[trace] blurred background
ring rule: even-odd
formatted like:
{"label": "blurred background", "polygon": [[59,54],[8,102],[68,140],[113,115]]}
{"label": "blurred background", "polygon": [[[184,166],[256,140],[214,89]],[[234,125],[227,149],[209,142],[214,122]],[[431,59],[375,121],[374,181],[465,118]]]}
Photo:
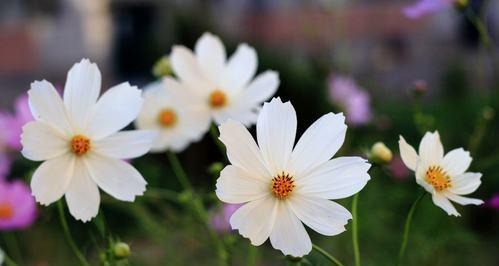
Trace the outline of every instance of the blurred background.
{"label": "blurred background", "polygon": [[[425,130],[439,130],[446,151],[459,147],[470,150],[474,159],[470,170],[483,173],[482,185],[473,196],[488,201],[484,206],[457,207],[463,217],[449,217],[426,197],[416,213],[407,254],[407,265],[499,265],[499,203],[490,200],[499,192],[499,124],[495,113],[499,106],[499,0],[471,0],[461,7],[457,4],[417,18],[409,18],[401,10],[417,0],[325,0],[307,1],[261,0],[162,1],[158,0],[1,0],[0,5],[0,108],[11,111],[15,100],[28,91],[31,81],[45,79],[62,89],[70,67],[84,57],[98,63],[103,77],[103,89],[125,81],[141,87],[155,80],[152,69],[157,60],[170,53],[172,45],[179,44],[192,48],[203,32],[208,31],[220,36],[230,55],[239,43],[246,42],[257,49],[260,72],[270,68],[279,72],[281,83],[277,95],[292,102],[298,113],[300,134],[321,115],[330,111],[346,113],[350,127],[341,154],[363,154],[375,141],[383,141],[395,154],[391,164],[371,170],[373,178],[361,193],[359,201],[359,217],[361,252],[364,265],[392,265],[398,252],[404,219],[411,204],[419,194],[419,188],[398,157],[398,134],[404,135],[410,144],[417,145]],[[204,230],[181,205],[146,196],[134,205],[116,202],[104,196],[102,209],[113,235],[130,244],[132,249],[130,265],[217,265],[215,253]],[[40,207],[37,222],[26,230],[5,233],[16,236],[23,265],[75,265],[74,258],[61,233],[54,207]],[[201,142],[191,145],[180,157],[201,195],[206,195],[205,203],[215,215],[220,209],[213,193],[216,175],[208,171],[212,162],[223,160],[211,138],[207,137]],[[219,232],[230,249],[232,265],[286,265],[287,261],[267,243],[257,248],[249,247],[249,241],[232,232]],[[180,190],[163,155],[148,155],[133,162],[153,187]],[[340,235],[326,238],[309,230],[314,241],[349,265],[354,261],[349,230]],[[96,264],[99,260],[98,241],[87,236],[99,234],[93,225],[69,220],[78,243]],[[18,157],[8,178],[24,178],[27,183],[36,164],[22,160]],[[482,16],[489,37],[487,45],[469,16],[470,12]],[[341,97],[338,88],[346,84],[355,88],[354,99]],[[329,265],[313,252],[309,259],[313,265]],[[351,199],[340,201],[350,209]]]}

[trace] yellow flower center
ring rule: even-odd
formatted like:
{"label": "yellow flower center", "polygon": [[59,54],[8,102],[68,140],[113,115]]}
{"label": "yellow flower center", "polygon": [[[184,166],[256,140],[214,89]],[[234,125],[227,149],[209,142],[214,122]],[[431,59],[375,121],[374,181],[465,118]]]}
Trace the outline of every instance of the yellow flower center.
{"label": "yellow flower center", "polygon": [[212,92],[209,98],[210,106],[214,108],[220,108],[226,105],[227,101],[225,93],[219,90],[214,90],[216,91]]}
{"label": "yellow flower center", "polygon": [[272,192],[276,198],[281,199],[286,199],[291,194],[295,187],[293,177],[286,173],[286,175],[283,171],[282,174],[280,174],[273,178],[271,188]]}
{"label": "yellow flower center", "polygon": [[436,191],[441,191],[447,189],[451,187],[451,180],[450,178],[444,170],[439,166],[430,166],[426,172],[425,177],[426,182],[432,185]]}
{"label": "yellow flower center", "polygon": [[14,212],[11,204],[5,203],[0,203],[0,219],[7,219],[11,218],[14,214]]}
{"label": "yellow flower center", "polygon": [[91,143],[90,139],[85,136],[81,135],[75,135],[71,141],[71,148],[74,154],[78,155],[79,156],[86,154],[91,148]]}
{"label": "yellow flower center", "polygon": [[168,128],[172,127],[176,124],[177,120],[177,116],[175,112],[171,109],[165,109],[161,111],[158,117],[158,121],[163,127]]}

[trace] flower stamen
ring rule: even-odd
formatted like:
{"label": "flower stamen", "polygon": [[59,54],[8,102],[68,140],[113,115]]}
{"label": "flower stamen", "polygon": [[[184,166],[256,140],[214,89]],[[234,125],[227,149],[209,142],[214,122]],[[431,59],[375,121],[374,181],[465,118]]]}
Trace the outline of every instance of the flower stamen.
{"label": "flower stamen", "polygon": [[11,204],[5,203],[0,203],[0,219],[7,219],[11,218],[14,214],[14,211]]}
{"label": "flower stamen", "polygon": [[225,93],[219,90],[215,90],[215,91],[211,93],[209,100],[210,104],[211,107],[216,108],[220,108],[226,105],[227,100],[226,97]]}
{"label": "flower stamen", "polygon": [[174,126],[176,124],[177,120],[177,114],[171,109],[168,108],[161,111],[158,117],[158,121],[160,125],[166,128],[170,128]]}
{"label": "flower stamen", "polygon": [[426,172],[425,177],[426,182],[433,186],[435,190],[439,192],[449,188],[451,187],[451,179],[445,171],[439,166],[430,166]]}
{"label": "flower stamen", "polygon": [[90,139],[82,135],[75,135],[71,141],[71,148],[74,154],[78,155],[79,156],[86,154],[91,148],[91,146]]}
{"label": "flower stamen", "polygon": [[272,184],[271,188],[272,192],[276,198],[281,199],[285,199],[290,196],[295,187],[293,177],[286,173],[282,172],[282,173],[278,175],[272,179]]}

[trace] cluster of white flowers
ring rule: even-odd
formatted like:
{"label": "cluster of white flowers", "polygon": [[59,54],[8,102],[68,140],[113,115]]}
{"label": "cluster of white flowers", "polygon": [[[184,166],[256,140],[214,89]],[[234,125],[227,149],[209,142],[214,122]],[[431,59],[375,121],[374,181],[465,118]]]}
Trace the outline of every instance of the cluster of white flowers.
{"label": "cluster of white flowers", "polygon": [[[175,46],[170,56],[174,77],[166,77],[144,88],[144,92],[126,82],[111,88],[100,97],[101,73],[96,65],[85,59],[73,66],[69,71],[62,99],[54,87],[45,80],[32,83],[29,98],[31,110],[36,120],[25,125],[22,136],[23,155],[30,160],[44,161],[33,174],[31,187],[36,200],[46,206],[65,196],[70,212],[77,220],[88,221],[97,215],[100,202],[99,188],[119,200],[132,201],[146,190],[146,182],[140,173],[125,160],[141,156],[148,152],[182,151],[191,143],[202,138],[213,121],[219,125],[220,139],[226,146],[230,164],[223,169],[216,185],[216,194],[223,202],[243,204],[230,219],[231,226],[255,245],[260,245],[270,238],[271,245],[285,254],[300,257],[311,252],[312,244],[303,224],[323,235],[332,236],[343,232],[348,221],[352,216],[348,210],[331,200],[349,197],[359,192],[368,183],[370,163],[359,157],[342,157],[331,159],[343,144],[347,128],[343,114],[328,113],[312,124],[295,144],[297,117],[293,105],[276,97],[262,106],[276,91],[279,84],[278,73],[268,70],[254,78],[257,67],[256,50],[242,43],[228,60],[220,38],[206,32],[196,43],[194,52],[182,46]],[[432,194],[434,203],[453,215],[459,215],[448,199],[461,204],[479,204],[483,201],[460,196],[474,192],[480,184],[481,174],[465,172],[471,161],[470,154],[461,149],[453,150],[444,156],[438,133],[426,133],[419,148],[419,154],[401,138],[399,143],[403,162],[416,173],[416,181]],[[256,123],[257,142],[245,127]],[[138,130],[120,131],[134,121]]]}

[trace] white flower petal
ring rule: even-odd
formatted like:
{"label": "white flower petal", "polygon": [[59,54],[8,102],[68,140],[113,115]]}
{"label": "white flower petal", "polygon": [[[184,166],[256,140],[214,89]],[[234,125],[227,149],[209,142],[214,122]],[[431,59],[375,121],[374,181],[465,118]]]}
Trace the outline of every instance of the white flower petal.
{"label": "white flower petal", "polygon": [[26,124],[23,128],[23,132],[21,136],[21,141],[23,148],[22,153],[25,158],[35,161],[42,161],[58,157],[69,151],[69,141],[50,125],[42,121],[34,121]]}
{"label": "white flower petal", "polygon": [[85,123],[90,111],[91,107],[95,104],[100,93],[101,85],[101,74],[96,64],[91,62],[87,59],[83,59],[78,63],[77,63],[69,70],[64,90],[64,102],[68,111],[79,126],[82,127]]}
{"label": "white flower petal", "polygon": [[251,47],[246,44],[240,44],[237,49],[235,53],[231,56],[227,63],[226,68],[225,75],[226,81],[228,86],[231,86],[228,89],[237,91],[243,88],[250,80],[255,74],[257,67],[257,57],[255,49]]}
{"label": "white flower petal", "polygon": [[105,156],[122,159],[130,159],[139,157],[147,153],[151,148],[153,142],[156,138],[158,134],[156,131],[146,130],[133,130],[131,131],[122,131],[100,140],[94,142],[93,147],[96,152]]}
{"label": "white flower petal", "polygon": [[60,199],[65,193],[74,173],[75,157],[70,153],[66,153],[65,155],[46,161],[39,166],[34,173],[31,182],[31,188],[33,196],[35,197],[36,201],[43,205],[48,205]]}
{"label": "white flower petal", "polygon": [[248,173],[252,173],[251,177],[264,180],[269,180],[268,178],[272,176],[267,169],[259,149],[250,133],[248,131],[240,122],[229,120],[221,125],[219,128],[220,132],[220,140],[223,142],[227,149],[227,155],[231,164],[243,169]]}
{"label": "white flower petal", "polygon": [[448,192],[444,194],[447,198],[461,205],[480,205],[484,203],[482,200],[478,199],[465,197],[451,193]]}
{"label": "white flower petal", "polygon": [[304,224],[321,234],[331,236],[339,234],[346,230],[345,226],[352,217],[352,216],[348,210],[342,206],[332,201],[325,199],[313,197],[307,197],[299,195],[293,195],[290,199],[290,206],[295,214]]}
{"label": "white flower petal", "polygon": [[366,172],[370,169],[370,164],[360,157],[339,157],[327,162],[313,170],[309,175],[296,178],[296,193],[309,196],[319,197],[327,199],[341,199],[355,194],[361,190],[366,184],[370,178],[369,174]]}
{"label": "white flower petal", "polygon": [[90,135],[93,139],[98,140],[108,136],[122,129],[132,122],[138,116],[143,104],[143,99],[141,96],[141,91],[134,86],[131,86],[129,83],[125,82],[111,88],[101,97],[95,106],[95,109],[92,116],[89,120],[88,131]]}
{"label": "white flower petal", "polygon": [[429,184],[426,180],[426,171],[428,170],[430,166],[434,166],[435,165],[433,162],[429,162],[418,159],[415,176],[416,182],[421,186],[428,192],[433,195],[435,192],[433,185]]}
{"label": "white flower petal", "polygon": [[462,148],[458,148],[451,151],[445,155],[442,162],[442,166],[449,176],[456,176],[464,173],[469,167],[471,163],[472,159],[468,151],[463,150]]}
{"label": "white flower petal", "polygon": [[75,166],[75,171],[65,195],[66,201],[68,205],[71,215],[77,219],[85,222],[89,221],[97,215],[98,213],[100,202],[100,196],[97,184],[92,179],[87,169],[82,160],[77,160]]}
{"label": "white flower petal", "polygon": [[408,168],[413,171],[415,171],[418,159],[418,155],[413,147],[407,143],[405,139],[401,136],[399,136],[399,145],[400,155],[402,160],[406,166]]}
{"label": "white flower petal", "polygon": [[435,133],[427,132],[421,141],[419,148],[419,155],[421,160],[438,164],[442,160],[444,153],[443,146],[440,140],[440,137],[438,131],[433,132]]}
{"label": "white flower petal", "polygon": [[307,175],[311,170],[330,159],[339,149],[342,145],[344,141],[347,127],[345,123],[345,117],[341,114],[328,113],[320,118],[309,127],[298,141],[292,153],[289,165],[291,172],[298,177]]}
{"label": "white flower petal", "polygon": [[92,178],[102,190],[119,200],[133,202],[136,196],[143,195],[147,184],[140,173],[131,165],[121,160],[107,157],[96,154],[90,154],[83,159]]}
{"label": "white flower petal", "polygon": [[275,98],[269,103],[265,103],[258,118],[257,125],[257,136],[258,142],[262,155],[270,170],[272,175],[276,174],[287,169],[288,162],[292,151],[295,139],[297,124],[297,119],[295,110],[290,102],[283,103],[280,98]]}
{"label": "white flower petal", "polygon": [[34,118],[37,120],[41,120],[46,122],[64,134],[72,134],[72,127],[68,118],[66,109],[59,95],[51,83],[44,80],[42,81],[36,81],[31,84],[31,89],[28,91],[30,108]]}
{"label": "white flower petal", "polygon": [[292,211],[289,205],[289,202],[281,201],[278,206],[276,222],[270,235],[270,239],[271,243],[274,248],[282,251],[284,255],[290,255],[294,257],[302,257],[310,252],[312,248],[312,244],[310,238],[303,225],[296,215]]}
{"label": "white flower petal", "polygon": [[249,106],[258,105],[267,100],[275,94],[280,83],[278,73],[274,71],[267,71],[258,75],[241,93],[239,97],[242,101]]}
{"label": "white flower petal", "polygon": [[210,33],[204,33],[197,42],[195,46],[195,50],[196,58],[202,70],[205,74],[205,76],[210,77],[216,81],[220,80],[220,78],[223,73],[225,65],[226,57],[225,49],[220,39],[216,36]]}
{"label": "white flower petal", "polygon": [[481,183],[481,179],[482,175],[481,173],[476,173],[468,172],[463,174],[456,176],[452,178],[452,185],[449,191],[455,194],[462,195],[464,195],[472,193],[477,190]]}
{"label": "white flower petal", "polygon": [[445,211],[448,215],[459,216],[461,216],[460,215],[452,204],[443,194],[439,193],[435,193],[432,195],[432,199],[435,205],[436,205]]}
{"label": "white flower petal", "polygon": [[224,202],[237,204],[238,203],[243,203],[259,199],[268,195],[270,191],[270,182],[260,179],[254,178],[242,169],[232,165],[227,165],[221,172],[216,185],[216,193],[219,199]]}
{"label": "white flower petal", "polygon": [[239,230],[239,233],[244,237],[250,239],[252,245],[258,246],[264,243],[270,235],[273,227],[276,220],[278,200],[271,196],[269,196],[264,198],[246,203],[235,212],[230,218],[230,222],[232,229]]}
{"label": "white flower petal", "polygon": [[201,70],[195,57],[191,51],[185,47],[181,46],[174,46],[171,53],[170,57],[173,71],[179,79],[193,89],[197,89],[199,91],[206,90],[207,92],[211,91],[211,87],[208,86],[211,84],[206,84],[206,78],[201,71]]}

